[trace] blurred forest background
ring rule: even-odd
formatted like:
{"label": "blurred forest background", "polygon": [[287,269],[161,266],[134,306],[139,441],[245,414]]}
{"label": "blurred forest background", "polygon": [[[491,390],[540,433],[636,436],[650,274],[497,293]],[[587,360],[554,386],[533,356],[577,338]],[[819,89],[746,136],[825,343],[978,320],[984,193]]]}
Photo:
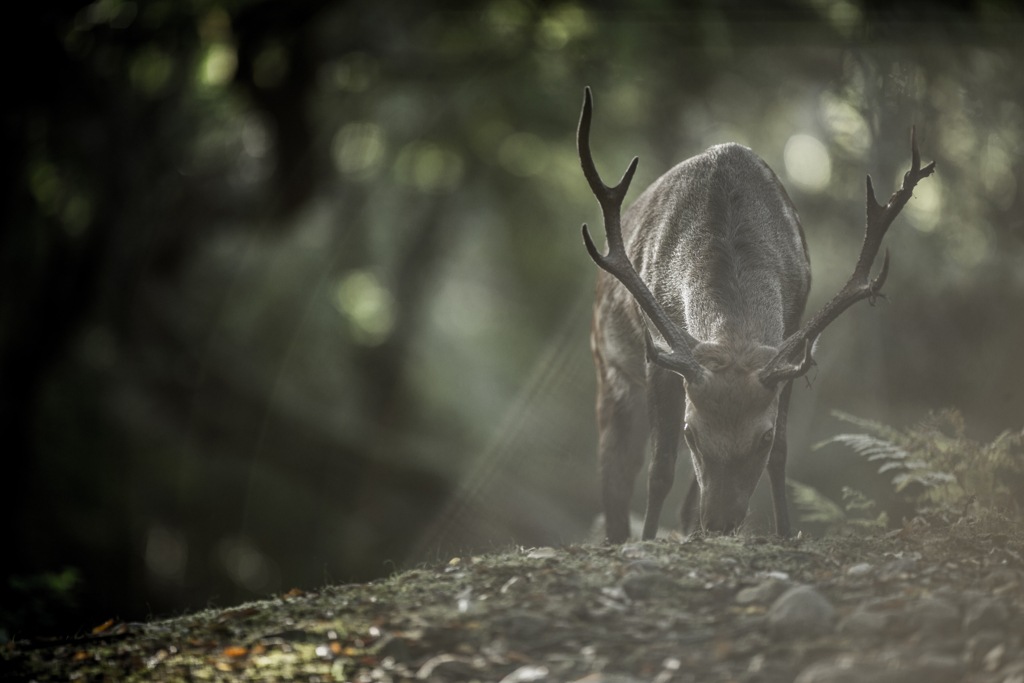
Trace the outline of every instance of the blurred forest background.
{"label": "blurred forest background", "polygon": [[[846,429],[829,414],[836,408],[902,427],[948,405],[963,410],[970,435],[983,440],[1024,422],[1024,57],[1022,16],[1014,4],[997,0],[951,0],[941,3],[822,0],[616,4],[511,0],[454,3],[399,0],[102,0],[5,6],[10,33],[2,139],[3,227],[0,236],[0,511],[4,523],[0,636],[76,631],[112,617],[135,620],[333,582],[368,580],[409,564],[514,542],[531,546],[580,541],[597,513],[593,372],[587,336],[596,268],[584,250],[578,226],[601,220],[576,158],[574,134],[585,84],[595,89],[594,157],[606,179],[617,178],[634,154],[642,159],[627,203],[670,166],[719,142],[749,145],[778,172],[801,213],[813,259],[812,312],[836,292],[852,270],[863,232],[865,173],[872,173],[880,199],[890,196],[909,163],[909,127],[916,123],[923,157],[938,164],[891,231],[890,304],[857,305],[823,335],[812,389],[799,382],[790,416],[790,476],[835,497],[845,484],[884,498],[886,481],[842,447],[811,452],[811,444]],[[758,493],[752,528],[768,530],[768,497]],[[681,458],[677,498],[686,489],[688,458]]]}

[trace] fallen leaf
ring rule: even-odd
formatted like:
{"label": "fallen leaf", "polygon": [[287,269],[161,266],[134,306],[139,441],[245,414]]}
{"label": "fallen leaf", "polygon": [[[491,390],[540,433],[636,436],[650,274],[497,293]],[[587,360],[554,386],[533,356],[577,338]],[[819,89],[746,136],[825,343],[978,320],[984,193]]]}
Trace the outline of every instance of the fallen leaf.
{"label": "fallen leaf", "polygon": [[288,598],[294,598],[299,597],[305,595],[305,591],[297,588],[294,588],[289,591],[285,593],[283,597]]}
{"label": "fallen leaf", "polygon": [[105,631],[111,627],[115,623],[114,619],[110,619],[102,624],[92,629],[92,633],[96,634]]}
{"label": "fallen leaf", "polygon": [[84,651],[76,652],[72,659],[75,661],[79,661],[90,658],[90,653]]}
{"label": "fallen leaf", "polygon": [[230,657],[240,657],[245,656],[248,652],[248,648],[240,646],[230,646],[225,648],[223,652],[224,655]]}
{"label": "fallen leaf", "polygon": [[261,644],[257,644],[252,648],[251,653],[254,655],[259,655],[263,654],[266,650],[265,646]]}
{"label": "fallen leaf", "polygon": [[330,644],[330,649],[333,654],[338,655],[342,654],[342,648],[341,644],[336,641],[332,641]]}
{"label": "fallen leaf", "polygon": [[231,665],[228,663],[219,661],[215,663],[215,668],[220,671],[229,672],[233,670]]}

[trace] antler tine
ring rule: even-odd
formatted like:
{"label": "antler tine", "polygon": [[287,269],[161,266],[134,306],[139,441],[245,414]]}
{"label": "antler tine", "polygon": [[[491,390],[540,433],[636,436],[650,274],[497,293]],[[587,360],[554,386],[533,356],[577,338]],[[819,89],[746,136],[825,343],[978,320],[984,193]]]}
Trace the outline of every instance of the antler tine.
{"label": "antler tine", "polygon": [[589,254],[599,267],[611,274],[624,285],[672,348],[667,352],[657,348],[650,336],[649,331],[645,332],[648,358],[660,366],[679,373],[692,383],[704,376],[704,369],[692,355],[692,348],[697,342],[669,318],[631,263],[626,253],[621,232],[620,210],[638,164],[638,157],[634,157],[618,184],[611,188],[603,183],[594,163],[589,141],[593,106],[591,90],[587,86],[577,134],[577,144],[583,172],[602,209],[608,249],[608,255],[602,255],[594,243],[586,224],[582,226],[583,237]]}
{"label": "antler tine", "polygon": [[[854,272],[844,287],[798,331],[783,342],[777,354],[760,373],[760,380],[769,385],[803,375],[810,367],[808,350],[823,330],[849,307],[858,301],[867,298],[872,305],[877,297],[883,296],[880,291],[887,277],[889,266],[889,254],[886,250],[881,270],[874,279],[868,279],[871,268],[887,230],[910,198],[917,183],[934,172],[935,161],[921,168],[915,128],[911,128],[911,168],[905,173],[902,184],[883,207],[877,203],[870,174],[866,180],[866,224],[864,241]],[[805,353],[804,362],[794,363],[792,359],[801,348]]]}

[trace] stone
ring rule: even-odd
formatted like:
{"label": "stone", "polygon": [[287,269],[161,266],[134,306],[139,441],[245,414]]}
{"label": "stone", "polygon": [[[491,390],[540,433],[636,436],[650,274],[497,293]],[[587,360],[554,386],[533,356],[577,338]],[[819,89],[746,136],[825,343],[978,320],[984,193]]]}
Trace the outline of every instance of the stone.
{"label": "stone", "polygon": [[961,681],[963,676],[966,672],[966,668],[961,659],[953,655],[926,653],[921,656],[915,666],[909,667],[905,673],[905,677],[898,680],[907,680],[926,681],[930,683],[953,683]]}
{"label": "stone", "polygon": [[639,574],[634,574],[626,577],[622,583],[622,589],[629,598],[635,600],[641,600],[655,597],[664,597],[676,591],[678,587],[672,579],[659,572],[650,572]]}
{"label": "stone", "polygon": [[1020,586],[1020,576],[1017,571],[1007,567],[1003,567],[990,572],[982,581],[982,585],[990,590],[1001,589],[1012,589]]}
{"label": "stone", "polygon": [[656,572],[660,571],[660,567],[658,563],[649,559],[640,559],[629,563],[625,568],[626,573],[639,573]]}
{"label": "stone", "polygon": [[967,634],[972,635],[984,630],[1004,628],[1010,619],[1010,611],[1003,601],[998,599],[987,598],[978,601],[967,608],[963,621],[963,629]]}
{"label": "stone", "polygon": [[965,656],[976,666],[980,665],[986,655],[998,646],[1003,644],[1005,637],[1003,631],[993,630],[984,630],[970,637],[967,641],[965,648]]}
{"label": "stone", "polygon": [[872,565],[866,562],[853,565],[846,570],[847,576],[855,578],[865,576],[871,573]]}
{"label": "stone", "polygon": [[473,677],[475,673],[470,658],[444,654],[433,657],[425,662],[417,671],[416,678],[420,679],[453,680],[466,680]]}
{"label": "stone", "polygon": [[796,636],[818,636],[827,634],[833,631],[838,615],[831,603],[813,587],[805,585],[790,588],[774,602],[768,612],[767,617],[770,634],[776,638],[784,638]]}
{"label": "stone", "polygon": [[601,672],[602,673],[594,673],[576,680],[572,683],[642,683],[640,680],[627,675]]}
{"label": "stone", "polygon": [[965,671],[964,665],[955,657],[943,655],[924,654],[916,663],[894,667],[872,662],[841,661],[834,663],[817,663],[806,668],[797,677],[793,683],[905,683],[909,681],[919,681],[929,683],[953,683],[960,681]]}
{"label": "stone", "polygon": [[544,615],[527,612],[514,612],[495,619],[494,624],[504,635],[514,638],[527,639],[534,637],[549,626],[550,620]]}
{"label": "stone", "polygon": [[791,583],[787,581],[774,578],[770,578],[756,586],[745,588],[739,591],[736,596],[736,602],[741,605],[752,604],[766,604],[772,602],[792,587]]}
{"label": "stone", "polygon": [[548,677],[549,671],[547,667],[542,666],[526,665],[515,670],[503,678],[500,683],[530,683],[543,680]]}
{"label": "stone", "polygon": [[890,618],[888,614],[863,610],[856,610],[839,623],[838,630],[841,635],[852,637],[861,637],[881,635],[889,624]]}
{"label": "stone", "polygon": [[879,568],[877,576],[880,581],[890,581],[898,578],[902,578],[916,571],[917,567],[917,561],[913,558],[907,557],[894,560],[887,563]]}
{"label": "stone", "polygon": [[796,678],[794,683],[876,683],[880,671],[879,667],[868,664],[853,665],[822,663],[818,663],[805,668]]}
{"label": "stone", "polygon": [[936,635],[950,635],[956,633],[960,626],[961,615],[959,610],[954,604],[940,598],[926,597],[921,600],[908,611],[906,627],[908,632],[922,631],[927,634]]}

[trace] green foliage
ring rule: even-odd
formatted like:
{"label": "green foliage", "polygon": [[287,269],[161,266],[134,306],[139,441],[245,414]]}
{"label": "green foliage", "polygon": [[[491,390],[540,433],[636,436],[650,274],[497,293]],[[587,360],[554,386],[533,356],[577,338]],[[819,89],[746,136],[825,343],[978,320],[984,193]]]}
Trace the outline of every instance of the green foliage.
{"label": "green foliage", "polygon": [[876,506],[875,502],[861,492],[849,487],[842,487],[844,505],[841,506],[814,488],[790,479],[787,483],[790,488],[794,502],[801,513],[801,522],[808,523],[822,524],[826,526],[826,534],[847,533],[862,530],[884,528],[888,525],[888,516],[884,511],[875,516],[871,516]]}
{"label": "green foliage", "polygon": [[841,434],[816,445],[815,450],[831,443],[841,443],[869,461],[879,463],[879,473],[894,473],[891,482],[897,492],[906,496],[917,505],[964,505],[974,502],[983,510],[1016,516],[1016,507],[1010,490],[1005,483],[1006,474],[1024,474],[1024,431],[1005,431],[989,444],[983,444],[966,438],[963,416],[952,408],[932,415],[923,424],[902,431],[875,421],[860,418],[837,411],[832,414],[865,430],[869,433]]}
{"label": "green foliage", "polygon": [[35,633],[51,631],[66,617],[66,613],[77,604],[76,594],[82,583],[82,576],[77,568],[67,567],[60,572],[48,572],[26,576],[9,576],[5,586],[0,587],[0,644],[16,634]]}

